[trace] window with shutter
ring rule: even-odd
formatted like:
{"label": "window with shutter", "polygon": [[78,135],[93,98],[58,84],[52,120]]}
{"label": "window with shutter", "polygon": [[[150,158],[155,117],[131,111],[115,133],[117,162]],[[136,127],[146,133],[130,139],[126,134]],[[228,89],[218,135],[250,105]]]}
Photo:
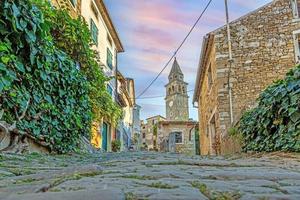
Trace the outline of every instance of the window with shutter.
{"label": "window with shutter", "polygon": [[107,64],[110,69],[113,69],[113,56],[110,50],[107,48]]}
{"label": "window with shutter", "polygon": [[99,32],[97,27],[94,21],[91,19],[91,33],[92,39],[96,46],[98,45],[98,32]]}
{"label": "window with shutter", "polygon": [[112,87],[108,84],[107,86],[107,90],[110,95],[112,96],[113,95],[113,91]]}

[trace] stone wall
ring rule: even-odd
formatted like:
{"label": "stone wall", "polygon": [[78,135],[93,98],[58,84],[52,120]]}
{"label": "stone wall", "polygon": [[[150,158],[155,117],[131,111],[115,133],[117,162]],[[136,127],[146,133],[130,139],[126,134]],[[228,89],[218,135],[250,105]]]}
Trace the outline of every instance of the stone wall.
{"label": "stone wall", "polygon": [[180,153],[194,155],[196,154],[195,139],[195,128],[197,124],[197,122],[180,122],[170,121],[166,121],[164,122],[160,122],[158,128],[158,143],[159,151],[163,152],[167,152],[169,151],[168,146],[168,142],[170,133],[175,132],[182,132],[183,140],[182,144],[176,144],[175,147],[175,151],[176,153]]}
{"label": "stone wall", "polygon": [[144,132],[146,137],[142,139],[142,143],[145,143],[147,147],[147,150],[156,150],[158,149],[157,136],[157,129],[158,123],[165,120],[165,118],[159,115],[157,116],[151,117],[147,119],[145,124],[142,120],[141,125],[142,130],[141,128],[142,135]]}
{"label": "stone wall", "polygon": [[[295,53],[294,46],[293,31],[300,29],[299,19],[294,19],[290,0],[274,0],[274,1],[259,9],[231,23],[232,43],[233,57],[234,61],[231,72],[230,83],[232,87],[233,101],[234,122],[238,122],[243,112],[256,105],[256,100],[264,89],[274,81],[283,78],[287,72],[295,65]],[[199,111],[200,121],[200,137],[202,154],[207,154],[212,147],[212,143],[209,143],[210,138],[205,134],[208,130],[207,125],[213,109],[216,108],[216,116],[217,136],[221,138],[225,137],[230,126],[230,113],[228,89],[228,74],[229,70],[228,59],[228,45],[226,29],[227,28],[223,27],[211,33],[214,37],[213,46],[209,56],[205,57],[208,63],[211,62],[214,80],[211,94],[207,89],[207,71],[203,78],[204,80],[201,89],[199,103],[200,107]],[[224,144],[223,140],[220,139],[223,154],[230,144]],[[209,64],[206,64],[206,71]]]}
{"label": "stone wall", "polygon": [[[201,88],[200,96],[199,100],[198,105],[200,105],[199,110],[199,123],[200,121],[199,127],[200,133],[199,131],[200,137],[200,151],[202,155],[215,154],[215,150],[212,147],[215,142],[215,137],[210,136],[209,124],[213,117],[216,116],[216,128],[218,132],[220,125],[219,120],[219,113],[217,108],[218,104],[217,97],[218,97],[217,78],[217,72],[215,61],[215,47],[211,45],[210,50],[205,63],[204,62],[205,68],[203,72],[203,78]],[[208,77],[209,67],[211,67],[211,71],[212,79],[211,85],[209,85]]]}

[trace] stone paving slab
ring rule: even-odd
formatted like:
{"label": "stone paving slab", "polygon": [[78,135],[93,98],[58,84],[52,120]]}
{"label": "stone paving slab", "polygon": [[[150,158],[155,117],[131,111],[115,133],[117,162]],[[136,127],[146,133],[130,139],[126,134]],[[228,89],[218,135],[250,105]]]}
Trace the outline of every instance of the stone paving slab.
{"label": "stone paving slab", "polygon": [[9,195],[8,197],[4,197],[3,200],[21,200],[19,199],[26,200],[69,200],[67,199],[74,200],[108,200],[125,199],[124,193],[122,191],[118,190],[95,190],[93,191],[89,191],[88,193],[84,193],[80,191],[68,192],[54,192],[29,194]]}
{"label": "stone paving slab", "polygon": [[146,199],[153,200],[174,200],[178,199],[189,200],[214,199],[218,200],[257,199],[283,199],[300,200],[300,154],[273,153],[269,154],[244,154],[222,157],[212,157],[190,156],[165,153],[143,152],[132,152],[130,153],[107,153],[58,155],[54,156],[37,154],[22,155],[6,154],[0,154],[0,200],[38,200],[42,199],[69,200],[101,199],[132,200]]}

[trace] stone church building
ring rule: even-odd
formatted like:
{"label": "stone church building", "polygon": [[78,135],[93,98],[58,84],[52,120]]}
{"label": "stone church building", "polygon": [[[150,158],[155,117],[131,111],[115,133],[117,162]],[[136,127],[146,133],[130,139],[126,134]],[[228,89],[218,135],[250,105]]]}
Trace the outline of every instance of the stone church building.
{"label": "stone church building", "polygon": [[196,150],[195,145],[195,133],[197,122],[193,121],[189,119],[189,108],[188,103],[189,97],[187,92],[187,88],[188,84],[184,80],[184,75],[175,57],[175,59],[172,68],[168,77],[169,82],[166,86],[166,96],[165,100],[166,104],[166,120],[160,121],[158,125],[157,144],[160,151],[173,152],[180,153],[195,154]]}
{"label": "stone church building", "polygon": [[[231,153],[238,150],[228,136],[228,131],[232,125],[238,122],[243,113],[257,104],[256,100],[262,91],[275,80],[282,79],[289,70],[299,62],[300,56],[300,0],[274,0],[262,7],[230,23],[233,60],[232,67],[230,68],[229,61],[227,33],[225,26],[209,33],[204,37],[198,70],[193,101],[199,108],[199,124],[201,155],[210,155]],[[230,98],[229,85],[232,89],[232,97]]]}

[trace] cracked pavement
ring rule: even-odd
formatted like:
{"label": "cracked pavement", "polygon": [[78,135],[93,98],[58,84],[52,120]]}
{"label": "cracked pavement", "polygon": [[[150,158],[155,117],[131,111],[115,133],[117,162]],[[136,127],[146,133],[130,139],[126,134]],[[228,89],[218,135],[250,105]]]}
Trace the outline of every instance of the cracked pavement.
{"label": "cracked pavement", "polygon": [[51,155],[32,154],[26,155],[0,154],[0,200],[42,200],[47,199],[81,200],[85,199],[94,200],[114,200],[123,199],[127,200],[146,199],[173,199],[191,200],[210,199],[240,199],[244,200],[253,199],[300,199],[300,154],[277,153],[265,154],[245,154],[223,157],[207,157],[182,155],[166,153],[144,152],[129,152],[125,153],[105,153],[89,154]]}

